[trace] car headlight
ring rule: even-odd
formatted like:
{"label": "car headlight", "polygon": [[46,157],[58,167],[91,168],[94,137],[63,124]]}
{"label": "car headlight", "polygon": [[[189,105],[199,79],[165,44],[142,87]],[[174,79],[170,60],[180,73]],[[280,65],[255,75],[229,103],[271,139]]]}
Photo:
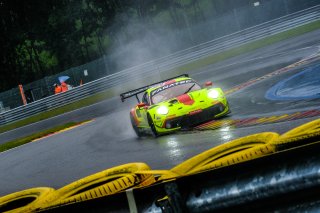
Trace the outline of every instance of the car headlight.
{"label": "car headlight", "polygon": [[208,93],[208,97],[215,99],[219,97],[220,95],[220,93],[216,90],[210,90]]}
{"label": "car headlight", "polygon": [[157,109],[157,113],[163,115],[164,115],[168,114],[169,110],[166,106],[161,106]]}

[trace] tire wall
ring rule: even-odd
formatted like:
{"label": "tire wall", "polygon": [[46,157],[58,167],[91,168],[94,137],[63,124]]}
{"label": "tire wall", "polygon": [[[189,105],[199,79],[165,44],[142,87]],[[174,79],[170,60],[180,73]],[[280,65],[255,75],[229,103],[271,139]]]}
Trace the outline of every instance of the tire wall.
{"label": "tire wall", "polygon": [[64,206],[114,195],[129,189],[141,189],[157,186],[156,182],[160,183],[162,182],[173,181],[184,176],[190,176],[197,173],[202,173],[223,167],[227,167],[231,165],[238,164],[243,162],[265,157],[269,155],[278,154],[309,145],[320,142],[320,118],[293,129],[281,135],[273,132],[264,132],[243,137],[226,143],[203,152],[189,159],[169,170],[151,170],[147,164],[139,162],[130,163],[114,167],[83,178],[56,190],[49,187],[41,187],[28,189],[0,197],[0,212],[27,212],[44,211],[57,208]]}

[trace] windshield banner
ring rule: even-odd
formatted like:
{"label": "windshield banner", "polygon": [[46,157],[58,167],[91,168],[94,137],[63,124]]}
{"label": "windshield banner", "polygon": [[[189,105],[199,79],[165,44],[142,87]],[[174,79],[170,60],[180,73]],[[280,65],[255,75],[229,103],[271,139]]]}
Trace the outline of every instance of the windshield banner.
{"label": "windshield banner", "polygon": [[192,80],[185,80],[177,82],[176,82],[166,85],[163,86],[158,88],[151,92],[152,97],[153,96],[158,93],[169,88],[175,87],[176,86],[190,83],[194,83],[194,81]]}

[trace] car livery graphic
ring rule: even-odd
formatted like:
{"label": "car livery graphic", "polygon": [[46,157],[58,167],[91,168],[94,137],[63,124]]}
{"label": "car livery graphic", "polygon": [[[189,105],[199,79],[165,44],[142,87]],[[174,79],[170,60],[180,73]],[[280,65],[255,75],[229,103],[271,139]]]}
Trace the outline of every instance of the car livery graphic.
{"label": "car livery graphic", "polygon": [[[152,133],[155,137],[182,129],[189,129],[196,125],[225,115],[230,112],[228,102],[221,88],[216,88],[212,86],[212,82],[207,82],[203,88],[195,81],[186,74],[175,77],[120,94],[122,102],[126,99],[135,96],[137,99],[138,103],[130,112],[130,117],[133,128],[139,138],[148,134]],[[143,93],[141,102],[137,95]]]}

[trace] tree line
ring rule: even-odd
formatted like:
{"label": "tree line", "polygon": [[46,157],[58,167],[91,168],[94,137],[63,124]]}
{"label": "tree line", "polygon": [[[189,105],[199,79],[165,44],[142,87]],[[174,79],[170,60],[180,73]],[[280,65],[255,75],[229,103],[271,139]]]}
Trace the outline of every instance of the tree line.
{"label": "tree line", "polygon": [[0,29],[1,35],[0,40],[1,48],[0,55],[1,71],[0,92],[15,87],[19,84],[25,84],[88,62],[107,54],[118,41],[117,35],[120,31],[123,36],[129,40],[132,35],[124,30],[129,20],[137,20],[146,25],[163,26],[170,28],[183,28],[205,19],[205,11],[210,10],[209,14],[219,11],[213,2],[220,1],[220,5],[228,5],[230,0],[205,0],[201,1],[193,0],[71,0],[0,0]]}

